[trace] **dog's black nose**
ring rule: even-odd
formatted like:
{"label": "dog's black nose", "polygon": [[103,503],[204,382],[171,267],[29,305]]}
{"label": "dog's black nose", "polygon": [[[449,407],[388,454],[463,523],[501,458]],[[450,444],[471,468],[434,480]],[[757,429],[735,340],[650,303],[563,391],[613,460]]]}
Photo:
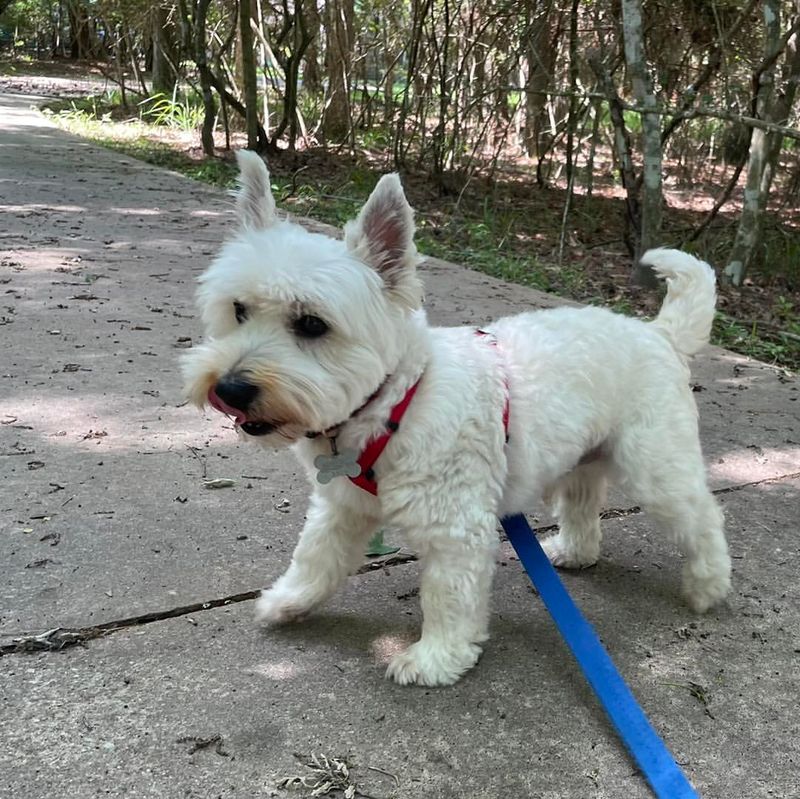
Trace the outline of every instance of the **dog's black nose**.
{"label": "dog's black nose", "polygon": [[259,392],[259,387],[248,381],[240,375],[232,374],[234,375],[228,375],[219,380],[214,389],[218,397],[224,401],[227,405],[240,410],[245,411],[256,398]]}

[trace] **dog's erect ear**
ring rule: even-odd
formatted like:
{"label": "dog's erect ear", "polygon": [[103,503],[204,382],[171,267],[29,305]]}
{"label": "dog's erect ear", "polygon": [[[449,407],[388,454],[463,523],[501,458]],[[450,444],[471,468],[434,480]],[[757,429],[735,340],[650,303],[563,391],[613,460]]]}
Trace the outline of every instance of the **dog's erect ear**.
{"label": "dog's erect ear", "polygon": [[417,308],[421,303],[421,285],[416,275],[417,252],[413,241],[414,229],[413,212],[405,197],[399,177],[393,173],[382,177],[361,210],[357,218],[347,223],[344,231],[347,248],[380,274],[388,288],[394,292],[402,302],[412,308]]}
{"label": "dog's erect ear", "polygon": [[241,188],[236,195],[236,209],[240,224],[244,229],[257,230],[268,228],[276,221],[276,208],[270,185],[269,173],[263,159],[253,151],[240,150],[235,153],[240,172],[238,179]]}

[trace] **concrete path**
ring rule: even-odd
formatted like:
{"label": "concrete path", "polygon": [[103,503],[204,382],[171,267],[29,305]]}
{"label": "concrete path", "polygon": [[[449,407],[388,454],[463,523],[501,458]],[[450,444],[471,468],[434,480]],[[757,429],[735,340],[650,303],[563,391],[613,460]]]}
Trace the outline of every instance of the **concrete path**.
{"label": "concrete path", "polygon": [[[283,571],[302,521],[308,489],[289,454],[266,458],[238,442],[230,427],[183,405],[176,365],[180,352],[200,335],[193,309],[194,282],[231,224],[231,202],[223,193],[63,134],[30,109],[29,97],[0,95],[0,525],[0,795],[26,797],[216,797],[309,796],[312,788],[283,792],[279,779],[314,775],[295,755],[347,759],[360,792],[373,797],[499,797],[644,799],[650,794],[599,709],[512,554],[503,546],[494,595],[493,636],[479,665],[456,687],[438,690],[400,688],[382,679],[388,657],[413,638],[418,626],[417,563],[406,554],[352,578],[346,591],[306,624],[267,633],[251,624],[252,594]],[[704,798],[800,797],[800,643],[798,501],[800,494],[799,381],[771,367],[714,348],[698,358],[693,371],[711,480],[725,508],[736,575],[729,605],[698,619],[678,599],[679,564],[673,548],[619,495],[610,500],[622,512],[607,520],[604,556],[596,568],[563,577],[650,716]],[[430,317],[437,323],[480,324],[499,314],[555,304],[557,299],[440,261],[425,267]],[[208,490],[204,479],[234,478],[232,488]]]}

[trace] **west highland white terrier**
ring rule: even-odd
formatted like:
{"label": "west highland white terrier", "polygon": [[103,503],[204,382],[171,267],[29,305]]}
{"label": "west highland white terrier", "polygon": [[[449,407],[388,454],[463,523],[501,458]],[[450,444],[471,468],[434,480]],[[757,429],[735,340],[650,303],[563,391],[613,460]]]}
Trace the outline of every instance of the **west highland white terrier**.
{"label": "west highland white terrier", "polygon": [[429,327],[422,303],[412,212],[396,175],[385,175],[340,240],[312,232],[277,215],[266,166],[256,154],[240,151],[239,230],[200,279],[198,295],[207,339],[185,356],[187,394],[197,406],[211,406],[233,418],[242,437],[266,448],[290,444],[307,471],[313,488],[306,521],[288,569],[256,602],[257,620],[276,624],[301,617],[327,600],[362,563],[366,543],[381,526],[403,529],[423,560],[420,596],[423,619],[421,638],[391,661],[386,675],[401,684],[450,685],[475,664],[488,637],[489,597],[498,546],[497,517],[522,512],[550,497],[561,529],[542,543],[554,565],[581,569],[598,561],[601,536],[599,513],[610,478],[672,534],[684,556],[683,591],[691,607],[701,613],[725,597],[730,588],[730,563],[720,510],[707,485],[686,358],[708,342],[715,304],[715,276],[709,265],[676,250],[650,250],[642,259],[667,281],[667,296],[656,320],[647,323],[597,308],[538,310],[499,320],[485,329]]}

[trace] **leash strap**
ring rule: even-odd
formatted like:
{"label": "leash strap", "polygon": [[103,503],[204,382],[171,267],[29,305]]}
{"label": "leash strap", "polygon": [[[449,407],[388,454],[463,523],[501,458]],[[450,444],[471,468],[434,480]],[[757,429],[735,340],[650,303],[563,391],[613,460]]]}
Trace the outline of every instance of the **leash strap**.
{"label": "leash strap", "polygon": [[569,595],[524,516],[520,514],[501,518],[501,524],[546,607],[628,750],[647,780],[658,799],[700,799],[698,795],[645,715],[595,633]]}

